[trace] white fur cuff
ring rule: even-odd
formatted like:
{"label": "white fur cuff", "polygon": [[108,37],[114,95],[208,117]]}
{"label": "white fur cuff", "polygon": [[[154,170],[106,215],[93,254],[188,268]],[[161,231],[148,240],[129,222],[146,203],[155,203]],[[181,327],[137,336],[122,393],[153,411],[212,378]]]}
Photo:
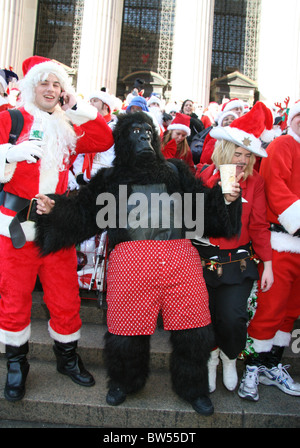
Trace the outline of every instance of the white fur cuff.
{"label": "white fur cuff", "polygon": [[288,347],[290,344],[291,339],[291,335],[289,332],[285,332],[278,330],[273,340],[273,345],[279,346],[282,347]]}
{"label": "white fur cuff", "polygon": [[0,342],[1,342],[5,345],[10,345],[12,346],[19,347],[25,344],[25,343],[29,341],[31,333],[31,325],[29,324],[26,328],[21,331],[17,332],[13,332],[5,330],[0,329]]}
{"label": "white fur cuff", "polygon": [[290,234],[294,234],[300,227],[300,200],[298,200],[295,202],[282,213],[278,218],[279,221],[283,226]]}
{"label": "white fur cuff", "polygon": [[273,338],[268,340],[260,340],[253,338],[252,337],[253,342],[253,346],[254,350],[258,353],[267,352],[271,351],[273,344]]}
{"label": "white fur cuff", "polygon": [[91,120],[95,120],[97,116],[97,109],[89,104],[82,101],[81,101],[77,103],[77,110],[69,109],[65,113],[74,125],[79,126]]}
{"label": "white fur cuff", "polygon": [[52,329],[49,321],[48,326],[48,330],[50,335],[52,339],[56,340],[58,342],[64,343],[68,343],[76,341],[80,339],[80,330],[72,334],[67,335],[63,335],[56,332]]}

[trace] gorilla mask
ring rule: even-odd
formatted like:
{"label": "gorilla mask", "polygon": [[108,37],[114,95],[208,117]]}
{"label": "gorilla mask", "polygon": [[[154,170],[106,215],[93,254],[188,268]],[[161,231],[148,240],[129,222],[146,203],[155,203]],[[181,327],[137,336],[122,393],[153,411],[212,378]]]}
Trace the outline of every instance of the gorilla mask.
{"label": "gorilla mask", "polygon": [[165,160],[160,149],[161,145],[159,136],[151,118],[149,115],[142,112],[135,112],[137,113],[119,115],[117,123],[113,132],[115,143],[115,152],[116,156],[114,164],[116,166],[133,166],[140,161],[153,160]]}

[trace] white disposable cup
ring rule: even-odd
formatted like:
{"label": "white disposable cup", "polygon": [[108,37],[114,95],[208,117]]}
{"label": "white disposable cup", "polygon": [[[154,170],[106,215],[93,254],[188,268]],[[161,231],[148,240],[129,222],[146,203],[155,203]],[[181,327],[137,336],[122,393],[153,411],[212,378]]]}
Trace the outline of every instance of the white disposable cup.
{"label": "white disposable cup", "polygon": [[222,186],[222,190],[223,194],[229,193],[230,195],[232,192],[232,187],[236,180],[236,165],[234,164],[223,164],[225,165],[220,165],[219,170],[220,168],[220,174]]}

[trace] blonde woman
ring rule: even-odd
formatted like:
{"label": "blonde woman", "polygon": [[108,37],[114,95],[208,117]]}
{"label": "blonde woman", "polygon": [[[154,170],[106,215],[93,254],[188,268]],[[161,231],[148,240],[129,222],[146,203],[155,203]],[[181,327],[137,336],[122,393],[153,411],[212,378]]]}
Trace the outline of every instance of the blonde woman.
{"label": "blonde woman", "polygon": [[[240,236],[233,239],[218,238],[203,239],[195,244],[201,257],[204,268],[204,275],[209,293],[210,307],[214,329],[216,349],[212,352],[209,364],[209,376],[210,392],[214,391],[216,387],[216,371],[220,356],[223,363],[223,383],[228,390],[234,390],[238,380],[236,369],[236,358],[245,347],[247,336],[247,325],[248,321],[247,304],[254,282],[260,278],[255,259],[261,259],[262,272],[259,287],[266,292],[272,286],[273,280],[269,224],[266,219],[266,203],[263,178],[253,169],[256,160],[255,156],[266,157],[266,152],[261,146],[259,138],[266,126],[270,126],[269,110],[261,103],[257,103],[247,115],[237,119],[226,127],[215,128],[211,131],[212,137],[218,139],[212,156],[213,164],[203,169],[203,165],[197,167],[196,177],[200,177],[206,186],[212,187],[220,180],[219,167],[223,164],[236,164],[236,178],[239,180],[242,192],[242,226]],[[226,194],[225,200],[230,208],[230,194]]]}

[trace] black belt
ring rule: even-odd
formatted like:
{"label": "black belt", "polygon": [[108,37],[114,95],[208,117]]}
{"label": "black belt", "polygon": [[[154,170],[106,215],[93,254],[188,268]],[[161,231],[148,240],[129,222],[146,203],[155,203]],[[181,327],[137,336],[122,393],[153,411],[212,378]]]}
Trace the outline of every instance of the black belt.
{"label": "black belt", "polygon": [[4,207],[13,211],[18,212],[12,220],[9,226],[9,230],[13,246],[18,249],[23,247],[26,242],[26,238],[23,230],[20,224],[28,220],[29,213],[31,209],[32,201],[9,193],[5,192],[5,195],[3,205]]}
{"label": "black belt", "polygon": [[[289,234],[289,233],[282,225],[275,223],[271,223],[270,226],[270,230],[276,232],[284,233]],[[293,234],[293,236],[295,236],[300,237],[300,229]]]}

